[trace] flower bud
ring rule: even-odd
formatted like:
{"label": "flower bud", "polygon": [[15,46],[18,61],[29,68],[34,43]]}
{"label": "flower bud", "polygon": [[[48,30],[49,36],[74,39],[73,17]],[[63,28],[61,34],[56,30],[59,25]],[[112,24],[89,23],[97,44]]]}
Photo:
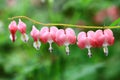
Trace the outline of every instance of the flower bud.
{"label": "flower bud", "polygon": [[43,27],[40,31],[40,35],[41,33],[40,38],[41,42],[46,43],[48,42],[49,44],[49,50],[51,53],[53,49],[52,48],[52,43],[56,41],[55,40],[56,36],[55,35],[58,29],[57,27],[53,26],[49,28],[47,27]]}
{"label": "flower bud", "polygon": [[39,38],[40,34],[38,29],[36,29],[36,28],[33,24],[32,30],[30,34],[34,40],[33,46],[38,50],[40,48],[41,42],[40,44]]}
{"label": "flower bud", "polygon": [[15,41],[17,37],[16,36],[16,31],[18,30],[17,25],[15,21],[12,21],[9,25],[10,35],[10,39],[14,42]]}
{"label": "flower bud", "polygon": [[76,40],[76,36],[74,30],[70,28],[66,28],[65,30],[61,29],[57,31],[56,36],[56,43],[60,46],[65,45],[66,49],[66,53],[68,56],[70,52],[69,49],[69,45],[71,44],[75,44]]}
{"label": "flower bud", "polygon": [[85,48],[89,49],[88,50],[88,56],[91,57],[92,55],[90,48],[95,46],[95,41],[93,37],[95,33],[92,31],[88,31],[87,33],[85,32],[80,32],[77,37],[78,42],[77,43],[78,47],[82,49]]}
{"label": "flower bud", "polygon": [[103,30],[105,31],[99,30],[96,31],[94,36],[96,45],[96,47],[102,47],[103,45],[103,50],[106,56],[108,55],[108,50],[107,46],[112,45],[113,45],[114,41],[114,39],[113,32],[109,29],[107,29]]}
{"label": "flower bud", "polygon": [[21,32],[22,36],[21,34],[21,39],[22,41],[27,42],[29,38],[27,34],[26,33],[26,24],[25,23],[20,20],[22,19],[19,19],[18,26],[18,30]]}

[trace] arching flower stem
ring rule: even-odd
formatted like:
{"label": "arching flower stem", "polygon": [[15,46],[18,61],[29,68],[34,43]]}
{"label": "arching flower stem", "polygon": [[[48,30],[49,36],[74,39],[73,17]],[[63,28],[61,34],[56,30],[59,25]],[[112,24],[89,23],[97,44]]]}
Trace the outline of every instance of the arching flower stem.
{"label": "arching flower stem", "polygon": [[63,24],[49,23],[43,23],[32,19],[26,16],[15,16],[7,19],[12,20],[20,18],[26,19],[34,23],[35,24],[39,24],[45,26],[58,26],[71,27],[82,28],[86,28],[91,29],[89,28],[96,29],[103,29],[110,28],[108,29],[120,28],[120,26],[83,26],[79,25],[67,24]]}

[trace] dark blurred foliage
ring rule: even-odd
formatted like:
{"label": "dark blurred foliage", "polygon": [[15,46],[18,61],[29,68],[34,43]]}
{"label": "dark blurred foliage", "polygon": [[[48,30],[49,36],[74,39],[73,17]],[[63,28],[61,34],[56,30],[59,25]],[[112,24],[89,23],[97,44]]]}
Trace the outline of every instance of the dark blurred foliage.
{"label": "dark blurred foliage", "polygon": [[[115,43],[114,45],[109,47],[109,56],[105,58],[102,48],[93,48],[91,49],[93,54],[92,58],[89,59],[87,55],[87,50],[85,49],[82,50],[78,48],[76,44],[70,46],[70,56],[65,55],[65,47],[63,46],[60,47],[55,44],[53,44],[53,49],[54,47],[53,53],[49,53],[48,49],[49,45],[47,44],[42,44],[40,50],[35,50],[32,45],[33,41],[31,37],[28,43],[23,43],[20,38],[20,34],[21,33],[17,32],[17,39],[15,43],[12,43],[9,38],[8,24],[10,23],[9,17],[18,16],[20,15],[27,16],[38,21],[46,23],[65,23],[83,25],[105,26],[112,25],[119,25],[120,19],[116,19],[119,18],[120,8],[120,0],[0,0],[0,80],[119,80],[120,70],[120,37],[120,29],[113,29],[113,30],[115,37]],[[31,30],[33,23],[27,20],[23,19],[22,19],[27,25],[27,34],[29,34]],[[79,31],[88,31],[88,29],[80,29],[74,28],[74,29],[76,33],[76,36]],[[39,29],[43,26],[41,25],[33,24]],[[57,27],[61,28],[60,26]],[[18,21],[18,19],[15,20]]]}

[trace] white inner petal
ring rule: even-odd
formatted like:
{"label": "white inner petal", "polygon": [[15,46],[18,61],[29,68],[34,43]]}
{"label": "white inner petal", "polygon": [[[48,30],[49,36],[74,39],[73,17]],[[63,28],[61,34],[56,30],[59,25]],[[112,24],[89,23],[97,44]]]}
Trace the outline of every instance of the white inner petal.
{"label": "white inner petal", "polygon": [[107,48],[108,44],[108,43],[105,42],[103,45],[103,50],[105,55],[108,56],[108,46]]}
{"label": "white inner petal", "polygon": [[[10,35],[10,40],[13,41],[13,38],[11,34]],[[16,41],[17,37],[15,34],[15,39]]]}
{"label": "white inner petal", "polygon": [[22,34],[21,36],[21,40],[24,42],[28,42],[29,38],[27,34]]}
{"label": "white inner petal", "polygon": [[92,56],[92,54],[90,48],[86,48],[88,49],[88,55],[90,59]]}
{"label": "white inner petal", "polygon": [[64,43],[66,51],[66,53],[68,56],[70,52],[69,47],[69,43],[67,42],[65,43]]}
{"label": "white inner petal", "polygon": [[49,50],[51,54],[53,49],[52,46],[52,42],[54,41],[48,41],[49,45]]}
{"label": "white inner petal", "polygon": [[33,43],[33,47],[37,49],[35,50],[39,50],[41,45],[40,41],[39,40]]}
{"label": "white inner petal", "polygon": [[90,51],[91,46],[89,45],[86,46],[86,47],[88,50],[88,55],[90,59],[92,56],[91,49]]}

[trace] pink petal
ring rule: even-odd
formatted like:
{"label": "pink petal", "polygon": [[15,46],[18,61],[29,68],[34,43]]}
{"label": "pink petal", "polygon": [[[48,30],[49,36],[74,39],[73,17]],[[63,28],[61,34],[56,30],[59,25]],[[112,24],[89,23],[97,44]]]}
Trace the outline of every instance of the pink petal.
{"label": "pink petal", "polygon": [[40,38],[41,42],[46,43],[49,39],[50,38],[49,29],[48,27],[42,27],[40,31]]}
{"label": "pink petal", "polygon": [[18,28],[18,29],[22,34],[26,33],[26,24],[25,23],[20,20],[22,19],[19,19]]}
{"label": "pink petal", "polygon": [[97,30],[95,33],[94,37],[96,45],[96,47],[102,47],[102,46],[104,42],[105,38],[102,30]]}
{"label": "pink petal", "polygon": [[54,27],[50,27],[50,34],[53,41],[55,41],[56,35],[57,30],[58,32],[58,28],[53,26]]}
{"label": "pink petal", "polygon": [[70,28],[66,28],[65,33],[66,31],[66,38],[68,42],[68,43],[73,44],[76,42],[76,38],[74,30]]}
{"label": "pink petal", "polygon": [[59,46],[64,45],[64,44],[66,40],[66,36],[63,29],[61,29],[57,31],[56,36],[56,41],[55,39],[56,42]]}
{"label": "pink petal", "polygon": [[43,32],[45,33],[41,34],[40,38],[41,42],[46,43],[47,43],[50,36],[49,32]]}
{"label": "pink petal", "polygon": [[17,25],[15,21],[12,21],[9,25],[10,35],[11,33],[10,38],[13,42],[14,42],[16,38],[16,36],[15,35],[18,28],[17,29]]}
{"label": "pink petal", "polygon": [[44,32],[49,32],[49,28],[45,26],[46,27],[42,27],[40,31],[41,36]]}
{"label": "pink petal", "polygon": [[86,46],[86,33],[84,32],[80,32],[77,37],[78,43],[77,41],[78,47],[83,48],[87,47]]}
{"label": "pink petal", "polygon": [[93,47],[95,47],[95,41],[94,36],[95,32],[93,31],[88,31],[87,34],[87,38],[89,43],[87,43]]}
{"label": "pink petal", "polygon": [[37,41],[39,38],[39,34],[40,36],[39,31],[34,25],[32,28],[32,29],[31,33],[30,33],[34,40],[35,41]]}
{"label": "pink petal", "polygon": [[105,41],[110,45],[112,45],[114,43],[114,39],[113,32],[109,29],[105,29],[104,31]]}
{"label": "pink petal", "polygon": [[15,21],[12,21],[9,25],[9,29],[11,34],[15,34],[18,28],[17,29],[17,25]]}

